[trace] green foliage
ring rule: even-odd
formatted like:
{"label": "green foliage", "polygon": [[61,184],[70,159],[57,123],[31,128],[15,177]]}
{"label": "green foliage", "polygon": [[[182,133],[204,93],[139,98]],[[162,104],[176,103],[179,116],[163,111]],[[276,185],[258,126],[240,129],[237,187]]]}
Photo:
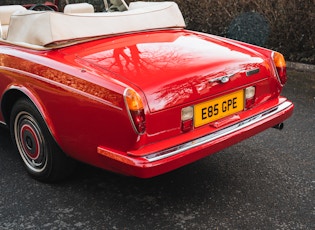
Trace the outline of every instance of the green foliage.
{"label": "green foliage", "polygon": [[[229,37],[228,31],[234,21],[246,13],[250,12],[258,14],[264,19],[268,26],[268,33],[262,30],[261,23],[251,22],[251,17],[248,18],[248,23],[242,26],[248,27],[253,32],[247,36],[266,36],[267,38],[264,44],[259,45],[276,50],[283,53],[288,60],[315,64],[315,0],[236,0],[175,0],[178,4],[185,18],[188,29]],[[256,42],[246,41],[254,44]],[[240,33],[242,32],[240,27]]]}
{"label": "green foliage", "polygon": [[[315,64],[315,1],[313,0],[248,0],[193,0],[176,0],[182,11],[189,29],[210,33],[222,36],[229,36],[228,31],[234,19],[247,12],[255,12],[262,16],[268,24],[269,33],[265,44],[260,45],[282,52],[288,60]],[[261,27],[258,22],[252,30],[253,32],[252,36],[262,36]],[[250,17],[247,26],[250,26]]]}

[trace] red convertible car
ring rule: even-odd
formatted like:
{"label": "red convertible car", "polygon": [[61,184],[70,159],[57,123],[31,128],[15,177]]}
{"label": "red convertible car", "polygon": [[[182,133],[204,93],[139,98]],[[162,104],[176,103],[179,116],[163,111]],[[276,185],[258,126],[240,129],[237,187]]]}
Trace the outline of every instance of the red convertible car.
{"label": "red convertible car", "polygon": [[94,7],[86,3],[67,5],[63,12],[30,10],[22,6],[0,6],[1,33],[0,46],[0,123],[9,127],[12,137],[28,173],[40,181],[57,181],[71,173],[76,160],[118,173],[143,178],[153,177],[173,170],[226,148],[271,127],[282,128],[284,120],[292,115],[294,104],[279,94],[287,80],[285,60],[280,53],[263,48],[217,36],[186,30],[183,17],[176,3],[172,2],[133,2],[116,11],[94,12]]}

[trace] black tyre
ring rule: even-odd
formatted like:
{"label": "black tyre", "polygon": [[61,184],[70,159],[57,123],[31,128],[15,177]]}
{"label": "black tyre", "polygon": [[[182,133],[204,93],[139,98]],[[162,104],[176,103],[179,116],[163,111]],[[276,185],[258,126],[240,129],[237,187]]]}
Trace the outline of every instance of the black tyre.
{"label": "black tyre", "polygon": [[28,173],[36,179],[46,182],[55,182],[63,179],[67,176],[70,175],[74,167],[74,161],[68,157],[62,152],[50,133],[41,115],[33,103],[26,99],[20,99],[14,105],[11,113],[10,122],[10,129],[12,138],[18,150]]}

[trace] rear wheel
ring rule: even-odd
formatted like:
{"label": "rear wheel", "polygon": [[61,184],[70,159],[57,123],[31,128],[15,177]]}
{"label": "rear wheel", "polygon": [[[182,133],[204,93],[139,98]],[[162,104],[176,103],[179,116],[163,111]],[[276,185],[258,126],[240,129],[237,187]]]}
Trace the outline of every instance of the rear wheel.
{"label": "rear wheel", "polygon": [[33,103],[26,99],[21,99],[15,103],[12,110],[10,120],[10,127],[12,139],[16,145],[28,173],[36,179],[47,182],[52,182],[60,180],[71,173],[74,167],[74,162],[62,152],[50,133],[41,115]]}

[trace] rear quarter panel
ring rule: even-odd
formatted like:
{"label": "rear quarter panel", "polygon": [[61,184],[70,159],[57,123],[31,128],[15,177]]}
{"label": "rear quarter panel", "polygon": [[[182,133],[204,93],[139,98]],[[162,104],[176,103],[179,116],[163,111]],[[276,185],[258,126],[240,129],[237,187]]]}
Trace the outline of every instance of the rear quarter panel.
{"label": "rear quarter panel", "polygon": [[[64,59],[63,55],[57,51],[48,51],[50,52],[36,51],[28,52],[22,49],[7,47],[0,47],[0,86],[1,104],[3,104],[10,92],[15,91],[23,92],[36,106],[44,118],[53,136],[64,152],[77,159],[90,163],[97,161],[98,156],[96,150],[98,145],[102,145],[123,151],[130,150],[138,138],[132,127],[129,120],[124,103],[122,94],[125,88],[117,83],[113,82],[111,78],[101,73],[95,73],[95,70],[84,69],[77,64],[74,60],[68,60]],[[3,122],[9,123],[4,116],[7,111],[1,111],[0,119]],[[124,144],[122,146],[120,140],[123,140]],[[95,153],[91,155],[86,153]]]}

